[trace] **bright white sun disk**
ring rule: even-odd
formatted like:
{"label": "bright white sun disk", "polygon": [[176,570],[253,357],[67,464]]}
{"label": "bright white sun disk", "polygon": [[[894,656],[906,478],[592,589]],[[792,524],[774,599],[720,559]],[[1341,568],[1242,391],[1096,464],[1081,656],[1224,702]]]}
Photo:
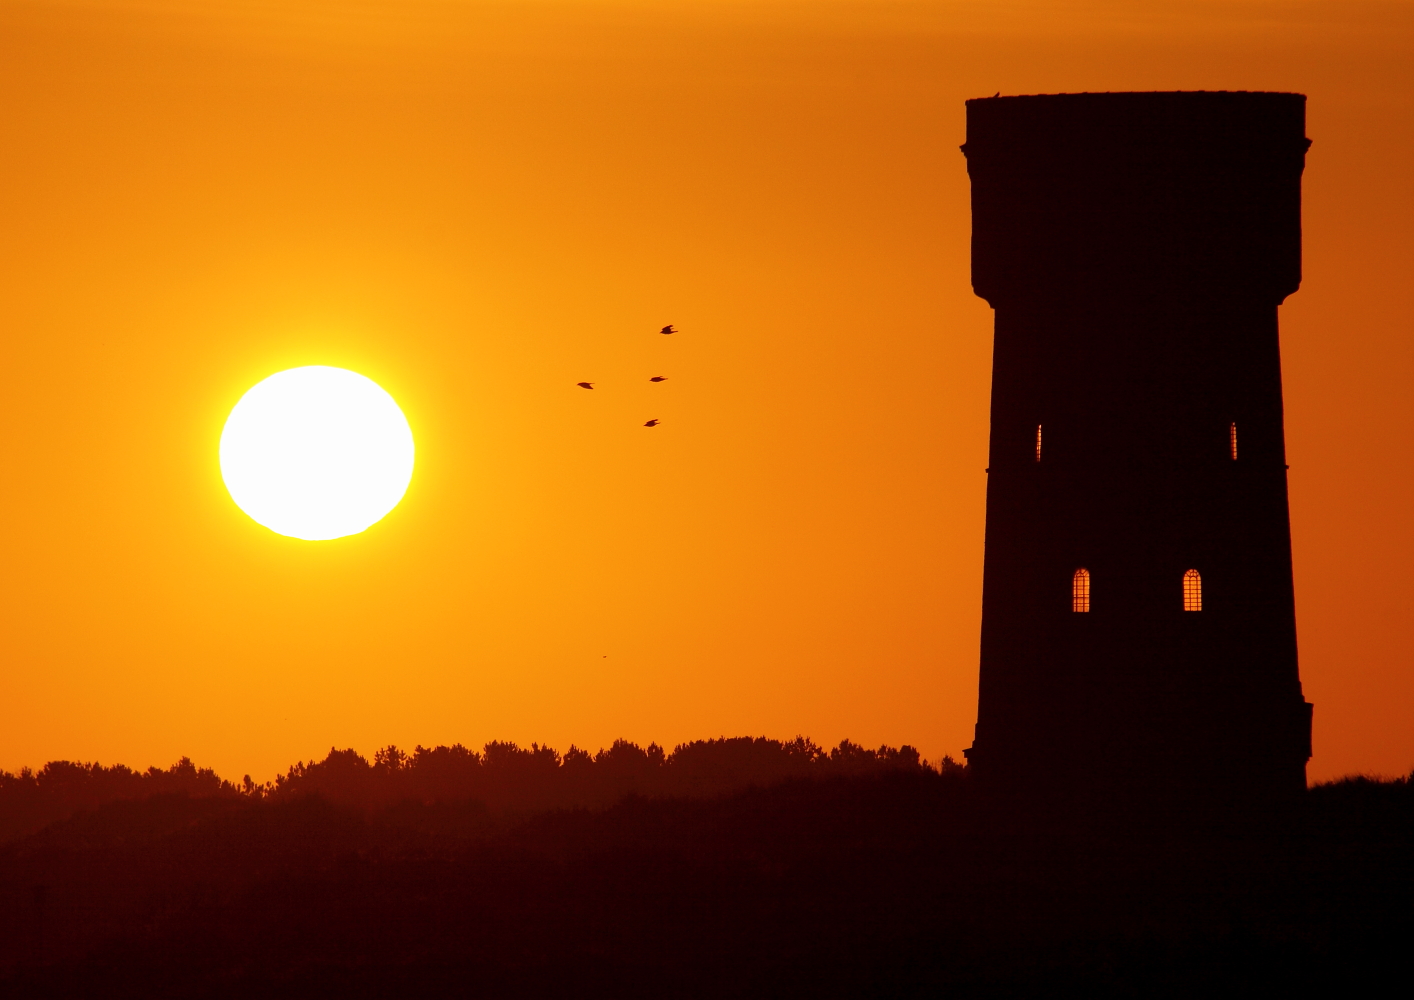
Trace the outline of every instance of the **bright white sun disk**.
{"label": "bright white sun disk", "polygon": [[413,438],[405,417],[390,395],[370,379],[346,369],[311,365],[279,372],[254,385],[237,403],[228,418],[219,444],[222,477],[235,503],[254,520],[279,534],[307,540],[327,540],[358,533],[380,520],[400,502],[411,480],[414,458]]}

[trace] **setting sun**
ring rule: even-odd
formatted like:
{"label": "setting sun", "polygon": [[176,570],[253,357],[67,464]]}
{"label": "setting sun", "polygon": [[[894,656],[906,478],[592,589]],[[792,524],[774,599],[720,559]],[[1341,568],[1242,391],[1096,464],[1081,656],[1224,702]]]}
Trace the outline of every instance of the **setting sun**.
{"label": "setting sun", "polygon": [[310,366],[282,371],[261,381],[240,399],[227,420],[220,443],[220,462],[223,478],[235,503],[254,520],[279,534],[307,540],[326,540],[359,533],[384,517],[403,498],[412,474],[415,447],[406,419],[390,395],[367,377],[341,368]]}

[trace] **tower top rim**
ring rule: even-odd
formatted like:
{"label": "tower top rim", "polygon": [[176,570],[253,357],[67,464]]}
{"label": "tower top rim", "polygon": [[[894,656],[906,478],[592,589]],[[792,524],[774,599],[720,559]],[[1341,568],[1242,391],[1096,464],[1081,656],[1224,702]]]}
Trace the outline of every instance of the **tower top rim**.
{"label": "tower top rim", "polygon": [[1148,92],[1091,92],[984,97],[966,100],[967,146],[1042,142],[1046,144],[1124,146],[1216,141],[1249,145],[1304,142],[1306,94],[1290,92],[1244,91],[1152,91]]}
{"label": "tower top rim", "polygon": [[1042,94],[997,95],[989,97],[972,98],[965,101],[967,105],[995,102],[1064,100],[1069,101],[1110,101],[1140,98],[1148,100],[1161,99],[1208,100],[1240,100],[1274,98],[1296,99],[1305,102],[1307,95],[1297,92],[1246,90],[1178,90],[1174,91],[1141,91],[1065,92]]}

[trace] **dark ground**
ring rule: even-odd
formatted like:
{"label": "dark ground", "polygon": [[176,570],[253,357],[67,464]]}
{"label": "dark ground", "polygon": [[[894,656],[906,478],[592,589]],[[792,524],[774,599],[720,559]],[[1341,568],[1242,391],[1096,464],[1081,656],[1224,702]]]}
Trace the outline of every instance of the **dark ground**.
{"label": "dark ground", "polygon": [[818,773],[710,797],[630,796],[608,807],[494,811],[475,801],[331,803],[338,796],[163,793],[89,808],[0,847],[0,995],[138,997],[764,997],[1341,995],[1402,994],[1409,985],[1414,902],[1414,782],[1354,780],[1317,787],[1277,822],[1216,829],[1042,832],[995,815],[960,768],[939,772],[916,764]]}

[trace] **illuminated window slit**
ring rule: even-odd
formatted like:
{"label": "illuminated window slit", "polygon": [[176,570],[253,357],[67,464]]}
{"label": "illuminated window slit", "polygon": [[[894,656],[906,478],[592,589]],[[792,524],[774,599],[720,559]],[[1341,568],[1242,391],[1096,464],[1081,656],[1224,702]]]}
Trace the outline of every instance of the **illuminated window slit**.
{"label": "illuminated window slit", "polygon": [[1195,569],[1188,569],[1183,577],[1183,605],[1185,611],[1194,612],[1202,610],[1202,584],[1200,572]]}
{"label": "illuminated window slit", "polygon": [[1238,450],[1237,427],[1235,422],[1231,422],[1229,428],[1230,456],[1232,460],[1236,461],[1238,457]]}
{"label": "illuminated window slit", "polygon": [[1074,571],[1072,582],[1072,612],[1085,613],[1090,612],[1090,574],[1088,569],[1080,568]]}
{"label": "illuminated window slit", "polygon": [[1036,429],[1035,446],[1035,461],[1040,463],[1042,456],[1042,425],[1038,424]]}

